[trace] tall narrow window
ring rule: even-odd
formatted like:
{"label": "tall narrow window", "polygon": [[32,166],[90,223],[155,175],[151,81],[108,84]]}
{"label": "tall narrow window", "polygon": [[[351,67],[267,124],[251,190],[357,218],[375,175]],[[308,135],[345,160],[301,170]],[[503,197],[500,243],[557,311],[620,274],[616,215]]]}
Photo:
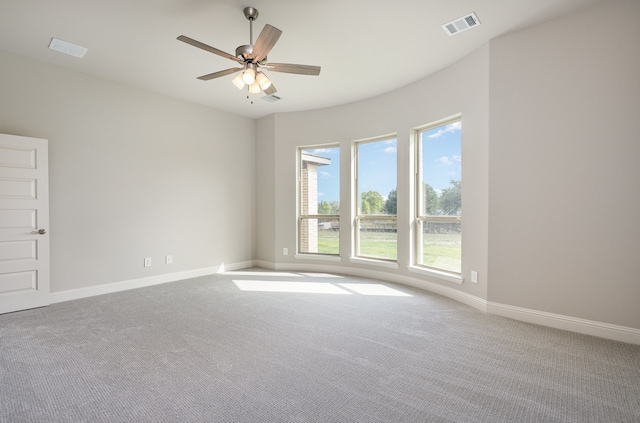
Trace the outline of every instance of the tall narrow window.
{"label": "tall narrow window", "polygon": [[417,170],[418,180],[416,185],[417,211],[417,224],[416,263],[434,269],[461,275],[462,216],[461,141],[461,121],[459,116],[421,129],[417,131]]}
{"label": "tall narrow window", "polygon": [[299,149],[299,226],[298,230],[299,242],[298,251],[302,253],[339,255],[340,203],[340,177],[339,173],[340,163],[340,154],[338,146],[323,146],[321,147]]}
{"label": "tall narrow window", "polygon": [[356,196],[355,203],[357,207],[355,222],[355,256],[369,258],[396,261],[397,256],[397,141],[395,137],[359,142],[355,144],[356,172]]}

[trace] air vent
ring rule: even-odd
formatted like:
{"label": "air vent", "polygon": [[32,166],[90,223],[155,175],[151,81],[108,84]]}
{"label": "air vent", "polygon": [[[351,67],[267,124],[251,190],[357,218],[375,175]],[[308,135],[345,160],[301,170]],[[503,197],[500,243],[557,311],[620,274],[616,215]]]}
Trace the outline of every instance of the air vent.
{"label": "air vent", "polygon": [[79,58],[83,58],[86,53],[88,49],[56,38],[52,38],[48,48],[68,55],[70,55]]}
{"label": "air vent", "polygon": [[270,95],[262,97],[263,100],[270,102],[275,102],[281,100],[281,97],[278,96],[274,94]]}
{"label": "air vent", "polygon": [[442,26],[446,33],[451,36],[480,25],[480,22],[474,12],[469,14],[450,22]]}

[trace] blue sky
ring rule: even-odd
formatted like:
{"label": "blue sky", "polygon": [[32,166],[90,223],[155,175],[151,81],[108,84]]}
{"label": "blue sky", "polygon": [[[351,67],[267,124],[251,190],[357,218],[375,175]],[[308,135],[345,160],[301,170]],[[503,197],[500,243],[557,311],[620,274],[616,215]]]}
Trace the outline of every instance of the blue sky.
{"label": "blue sky", "polygon": [[332,159],[331,160],[331,164],[318,167],[318,200],[331,202],[336,201],[340,201],[339,195],[340,177],[339,169],[340,165],[339,152],[339,147],[334,147],[330,148],[321,148],[304,150],[313,154]]}
{"label": "blue sky", "polygon": [[359,193],[370,191],[377,191],[382,197],[386,199],[391,191],[397,188],[397,140],[393,138],[385,140],[368,143],[362,143],[358,145],[358,189]]}
{"label": "blue sky", "polygon": [[[423,147],[423,179],[428,183],[439,193],[450,185],[450,180],[461,180],[461,122],[451,124],[439,127],[422,133]],[[365,192],[371,190],[379,192],[385,199],[390,192],[397,187],[397,139],[388,139],[379,142],[365,143],[359,144],[359,192]],[[340,183],[339,162],[340,151],[338,147],[327,148],[307,149],[306,151],[325,157],[331,158],[331,164],[319,167],[318,182],[319,201],[339,201],[339,187]]]}
{"label": "blue sky", "polygon": [[461,122],[454,123],[422,132],[421,137],[422,145],[423,181],[431,185],[438,194],[450,186],[450,180],[461,180]]}

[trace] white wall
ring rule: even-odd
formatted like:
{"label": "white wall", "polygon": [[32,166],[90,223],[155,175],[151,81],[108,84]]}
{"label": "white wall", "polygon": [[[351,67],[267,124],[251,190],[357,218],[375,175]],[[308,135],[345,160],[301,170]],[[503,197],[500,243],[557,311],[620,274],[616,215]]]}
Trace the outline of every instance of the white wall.
{"label": "white wall", "polygon": [[[0,53],[0,132],[49,139],[50,197],[51,289],[55,292],[170,273],[218,266],[222,264],[249,262],[253,259],[255,166],[254,121],[165,97],[5,53]],[[165,266],[163,257],[172,254],[175,263]],[[153,267],[143,268],[145,256],[153,259]]]}
{"label": "white wall", "polygon": [[[488,203],[488,48],[483,48],[461,61],[431,77],[389,94],[356,103],[314,111],[277,114],[275,118],[275,160],[273,186],[277,206],[274,238],[275,262],[262,251],[258,257],[273,267],[312,266],[325,265],[339,271],[374,269],[382,275],[392,279],[413,277],[472,294],[479,298],[486,298]],[[410,129],[451,116],[462,112],[463,128],[463,236],[463,274],[467,281],[462,285],[412,273],[408,269],[411,257],[409,231],[400,229],[398,235],[398,269],[363,265],[349,261],[352,240],[348,230],[341,230],[340,246],[342,254],[341,262],[330,262],[282,255],[282,248],[287,247],[291,253],[296,250],[296,147],[333,143],[339,143],[341,147],[341,228],[350,228],[352,219],[348,212],[352,203],[350,182],[351,164],[350,150],[352,141],[382,135],[398,133],[398,228],[409,228],[411,211],[410,198],[412,179],[410,171]],[[480,284],[471,284],[468,280],[472,269],[480,273]],[[267,141],[273,134],[258,133],[257,144]],[[267,180],[273,176],[259,173],[258,180]],[[261,224],[257,236],[268,236]]]}
{"label": "white wall", "polygon": [[640,118],[640,25],[640,1],[613,2],[491,41],[490,84],[490,154],[489,299],[499,303],[636,328],[640,328],[640,276],[637,265],[640,260]]}
{"label": "white wall", "polygon": [[275,262],[275,228],[276,210],[278,199],[275,194],[275,120],[273,115],[259,120],[256,126],[256,133],[261,135],[256,142],[256,225],[257,230],[255,242],[256,246],[256,258],[263,262],[270,263]]}
{"label": "white wall", "polygon": [[[273,268],[324,268],[351,273],[374,268],[377,275],[400,282],[418,279],[480,298],[491,312],[637,343],[640,326],[640,277],[635,264],[640,260],[640,169],[638,165],[640,124],[640,52],[639,1],[614,1],[492,40],[487,46],[441,72],[395,92],[361,102],[320,110],[275,115],[275,140],[275,178],[273,182],[277,204],[274,239],[275,257]],[[281,255],[281,247],[296,248],[296,194],[295,153],[297,147],[331,142],[341,144],[341,228],[351,227],[350,199],[350,152],[351,141],[391,133],[398,133],[399,174],[398,201],[398,269],[377,268],[350,262],[351,237],[349,231],[342,230],[340,262],[325,262]],[[463,286],[409,272],[410,216],[409,129],[459,112],[463,118]],[[470,270],[479,271],[479,285],[469,284]]]}
{"label": "white wall", "polygon": [[[276,268],[323,268],[364,272],[370,269],[391,280],[419,280],[494,304],[640,329],[640,281],[635,264],[640,260],[640,208],[639,171],[640,95],[639,2],[635,0],[616,1],[498,38],[449,68],[395,92],[353,104],[306,112],[277,114],[256,122],[0,52],[0,132],[50,139],[52,291],[60,291],[251,260]],[[399,227],[398,269],[369,267],[348,260],[352,241],[348,231],[341,231],[342,258],[337,263],[282,256],[282,247],[296,250],[296,147],[330,143],[341,143],[341,175],[349,175],[351,141],[389,133],[398,133]],[[463,286],[409,272],[410,252],[410,129],[461,112],[463,117],[463,183],[464,191]],[[348,178],[342,178],[342,210],[349,210],[351,185]],[[341,228],[349,228],[352,215],[343,211]],[[479,284],[469,284],[470,270],[479,271]],[[172,267],[161,263],[165,253],[175,256]],[[154,267],[142,268],[143,257],[154,257]]]}

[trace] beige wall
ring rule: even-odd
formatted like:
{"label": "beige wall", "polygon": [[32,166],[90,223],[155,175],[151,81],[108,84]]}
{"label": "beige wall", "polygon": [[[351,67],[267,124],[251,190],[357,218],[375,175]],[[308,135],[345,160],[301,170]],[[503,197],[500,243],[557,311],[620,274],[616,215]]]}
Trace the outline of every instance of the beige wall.
{"label": "beige wall", "polygon": [[[253,260],[255,166],[254,121],[165,97],[5,53],[0,53],[0,132],[49,139],[50,197],[51,291],[60,291],[163,274]],[[153,258],[153,267],[143,268],[144,257]],[[163,257],[172,254],[175,263],[165,266]]]}
{"label": "beige wall", "polygon": [[[321,110],[278,114],[254,121],[0,52],[0,132],[50,139],[52,291],[59,291],[251,260],[267,266],[356,271],[376,270],[376,276],[421,280],[497,304],[640,329],[640,281],[635,264],[640,258],[640,211],[639,168],[640,52],[638,48],[640,1],[630,0],[612,2],[492,40],[488,45],[440,72],[394,92],[360,102]],[[296,147],[330,143],[341,144],[341,175],[351,174],[351,141],[391,133],[398,135],[398,270],[350,262],[350,231],[341,231],[341,260],[332,262],[295,258],[296,240]],[[410,129],[462,112],[463,126],[463,275],[466,281],[461,285],[410,272],[411,176]],[[341,186],[341,229],[351,226],[351,183],[344,177]],[[471,269],[479,272],[479,284],[469,283]],[[152,256],[155,265],[145,270],[142,258]],[[162,257],[173,254],[174,265],[164,265]],[[282,247],[288,247],[290,255],[282,256]]]}
{"label": "beige wall", "polygon": [[640,14],[640,1],[613,2],[491,41],[490,90],[490,146],[489,301],[603,322],[640,328],[640,276],[637,265],[640,260],[640,118],[640,27],[636,24]]}
{"label": "beige wall", "polygon": [[259,136],[256,142],[256,217],[255,258],[262,262],[271,263],[275,261],[275,253],[276,249],[275,238],[276,205],[278,200],[275,194],[275,118],[273,115],[257,121],[256,132]]}
{"label": "beige wall", "polygon": [[[635,23],[640,13],[640,1],[617,1],[500,37],[459,62],[406,88],[372,99],[327,109],[276,115],[274,132],[257,138],[275,136],[275,164],[272,188],[278,201],[273,238],[276,252],[274,260],[264,259],[276,268],[326,267],[347,273],[369,268],[392,280],[411,278],[432,282],[486,300],[489,309],[530,310],[640,329],[640,279],[635,264],[640,260],[640,193],[639,185],[640,83],[640,27]],[[341,228],[350,228],[351,182],[345,176],[351,173],[350,145],[355,140],[392,133],[398,133],[399,176],[398,199],[398,269],[377,268],[349,261],[352,240],[348,231],[341,232],[341,261],[327,262],[281,255],[282,246],[294,251],[296,242],[295,147],[339,142],[341,146]],[[463,282],[462,286],[409,272],[411,199],[409,129],[460,112],[463,117]],[[469,283],[471,269],[480,272],[478,285]]]}

